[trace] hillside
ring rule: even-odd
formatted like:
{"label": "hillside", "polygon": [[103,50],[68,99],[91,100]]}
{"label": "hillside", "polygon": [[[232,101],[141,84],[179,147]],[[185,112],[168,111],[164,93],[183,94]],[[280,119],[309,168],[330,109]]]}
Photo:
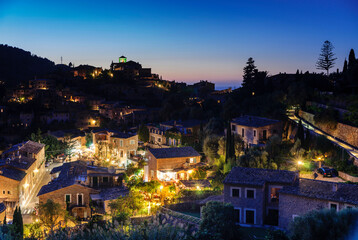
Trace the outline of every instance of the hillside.
{"label": "hillside", "polygon": [[26,82],[30,79],[33,79],[36,75],[36,77],[40,77],[43,75],[48,73],[54,66],[54,62],[51,61],[45,58],[42,58],[32,54],[29,52],[18,48],[0,44],[0,80],[5,82],[9,86],[14,86],[23,81]]}

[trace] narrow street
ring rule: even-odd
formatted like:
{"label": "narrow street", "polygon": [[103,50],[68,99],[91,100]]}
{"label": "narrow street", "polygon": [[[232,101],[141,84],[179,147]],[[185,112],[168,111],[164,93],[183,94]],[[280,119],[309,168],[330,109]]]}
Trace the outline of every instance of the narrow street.
{"label": "narrow street", "polygon": [[34,210],[35,207],[38,202],[39,198],[38,200],[37,194],[40,190],[42,186],[47,184],[51,181],[51,177],[50,173],[53,168],[59,166],[63,164],[61,163],[53,163],[48,167],[46,168],[46,172],[43,174],[41,182],[38,185],[36,189],[34,189],[33,195],[32,195],[30,200],[29,200],[27,205],[26,208],[22,209],[23,219],[24,224],[32,223],[33,222],[32,215],[31,215]]}

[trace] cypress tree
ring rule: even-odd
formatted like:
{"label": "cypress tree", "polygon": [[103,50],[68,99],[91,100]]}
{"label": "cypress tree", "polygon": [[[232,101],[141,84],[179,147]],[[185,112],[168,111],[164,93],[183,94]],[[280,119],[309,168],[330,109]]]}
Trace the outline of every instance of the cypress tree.
{"label": "cypress tree", "polygon": [[7,224],[6,213],[4,217],[3,224],[6,225]]}
{"label": "cypress tree", "polygon": [[304,145],[304,139],[305,141],[304,136],[304,129],[302,123],[302,121],[300,120],[298,125],[298,129],[296,135],[296,140],[297,138],[300,139],[302,145]]}
{"label": "cypress tree", "polygon": [[346,59],[345,58],[343,69],[343,73],[346,73],[348,68],[348,64]]}
{"label": "cypress tree", "polygon": [[228,163],[228,159],[232,156],[230,156],[231,152],[231,128],[230,121],[228,124],[226,136],[225,153],[225,163]]}
{"label": "cypress tree", "polygon": [[349,54],[348,69],[353,69],[356,62],[355,53],[353,49],[351,49]]}
{"label": "cypress tree", "polygon": [[23,224],[23,219],[21,211],[21,210],[20,206],[18,209],[18,213],[19,227],[20,239],[23,239],[23,231],[24,233]]}

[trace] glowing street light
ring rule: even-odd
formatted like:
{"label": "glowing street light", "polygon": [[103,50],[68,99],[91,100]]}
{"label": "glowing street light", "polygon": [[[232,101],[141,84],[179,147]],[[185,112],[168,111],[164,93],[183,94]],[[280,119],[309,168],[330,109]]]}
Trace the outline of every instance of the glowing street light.
{"label": "glowing street light", "polygon": [[298,161],[297,163],[299,166],[304,164],[303,163],[302,161]]}

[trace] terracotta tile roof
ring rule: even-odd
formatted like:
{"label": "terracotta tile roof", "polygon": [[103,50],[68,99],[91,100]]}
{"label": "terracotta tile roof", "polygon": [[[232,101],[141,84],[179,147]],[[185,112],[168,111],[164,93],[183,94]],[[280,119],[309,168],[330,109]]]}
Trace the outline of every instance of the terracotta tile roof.
{"label": "terracotta tile roof", "polygon": [[246,115],[241,117],[233,119],[232,122],[233,123],[243,126],[254,127],[261,127],[274,124],[280,122],[279,120],[275,120],[261,117],[251,116]]}
{"label": "terracotta tile roof", "polygon": [[155,158],[159,159],[162,158],[169,158],[188,157],[194,157],[201,156],[198,152],[191,147],[175,147],[171,148],[163,148],[149,149],[149,152],[151,152]]}
{"label": "terracotta tile roof", "polygon": [[331,201],[348,203],[358,205],[358,185],[345,183],[337,183],[333,182],[323,181],[308,179],[300,179],[298,183],[292,186],[285,186],[280,190],[280,194],[287,194],[305,197],[311,198]]}
{"label": "terracotta tile roof", "polygon": [[297,178],[297,174],[295,172],[283,170],[274,170],[268,169],[252,168],[234,167],[224,180],[223,184],[239,184],[246,185],[261,186],[267,183],[276,183],[289,184],[293,184]]}

